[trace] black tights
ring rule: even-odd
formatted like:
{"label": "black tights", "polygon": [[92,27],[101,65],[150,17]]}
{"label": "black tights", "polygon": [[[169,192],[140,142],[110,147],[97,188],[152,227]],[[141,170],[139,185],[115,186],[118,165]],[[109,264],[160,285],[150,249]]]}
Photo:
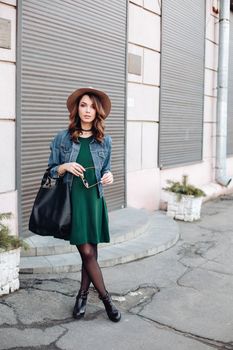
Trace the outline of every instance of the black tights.
{"label": "black tights", "polygon": [[77,245],[77,247],[81,256],[82,262],[81,287],[80,285],[80,290],[88,290],[91,282],[92,282],[95,288],[98,292],[100,296],[104,296],[106,295],[106,291],[102,274],[101,270],[97,261],[98,255],[97,248],[97,244],[94,244],[86,243],[81,245]]}

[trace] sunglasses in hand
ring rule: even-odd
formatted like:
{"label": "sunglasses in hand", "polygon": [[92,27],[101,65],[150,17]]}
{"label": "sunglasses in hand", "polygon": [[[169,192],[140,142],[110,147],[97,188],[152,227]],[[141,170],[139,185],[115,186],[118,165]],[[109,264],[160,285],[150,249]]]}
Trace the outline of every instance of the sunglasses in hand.
{"label": "sunglasses in hand", "polygon": [[[80,177],[84,186],[88,189],[93,187],[100,183],[101,181],[94,183],[96,184],[89,185],[88,181],[85,179],[85,175],[83,173]],[[86,167],[85,170],[91,169],[95,169],[95,167]]]}

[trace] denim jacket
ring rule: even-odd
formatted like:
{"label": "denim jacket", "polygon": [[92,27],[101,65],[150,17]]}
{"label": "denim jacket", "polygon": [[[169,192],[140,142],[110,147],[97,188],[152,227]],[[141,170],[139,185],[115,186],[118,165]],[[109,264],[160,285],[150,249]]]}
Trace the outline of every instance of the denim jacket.
{"label": "denim jacket", "polygon": [[[48,162],[48,166],[51,167],[50,172],[50,176],[55,179],[59,177],[57,170],[59,165],[70,162],[76,162],[76,160],[80,150],[80,142],[75,143],[70,139],[70,135],[68,129],[67,130],[63,130],[57,134],[53,140],[50,145],[51,153]],[[100,181],[102,176],[111,169],[111,155],[112,141],[111,137],[107,135],[103,140],[101,144],[93,138],[89,145],[94,164],[96,177],[98,182]],[[63,177],[63,181],[69,184],[70,190],[71,188],[74,175],[69,172],[66,172]],[[99,197],[103,197],[103,187],[101,183],[98,183],[98,187]]]}

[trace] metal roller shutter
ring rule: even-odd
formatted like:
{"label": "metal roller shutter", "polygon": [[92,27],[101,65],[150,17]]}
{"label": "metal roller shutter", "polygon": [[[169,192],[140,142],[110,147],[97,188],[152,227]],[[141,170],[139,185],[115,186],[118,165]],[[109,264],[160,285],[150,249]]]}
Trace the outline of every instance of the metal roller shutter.
{"label": "metal roller shutter", "polygon": [[230,35],[229,60],[229,67],[228,78],[229,76],[228,85],[228,110],[227,129],[227,155],[232,156],[233,154],[233,97],[232,99],[233,93],[233,13],[231,10],[230,15]]}
{"label": "metal roller shutter", "polygon": [[110,134],[113,140],[112,169],[115,181],[113,185],[105,190],[106,199],[110,210],[124,207],[125,203],[125,122],[126,78],[126,49],[127,1],[123,0],[104,1],[100,0],[93,1],[69,0],[23,0],[18,2],[18,35],[17,84],[18,166],[18,181],[19,199],[20,231],[27,231],[29,214],[43,173],[47,165],[50,142],[58,131],[68,126],[68,113],[66,107],[66,98],[76,88],[86,86],[102,89],[107,92],[112,100],[112,111],[106,123],[106,133]]}
{"label": "metal roller shutter", "polygon": [[169,0],[162,0],[162,30],[161,53],[161,73],[160,106],[159,143],[159,167],[164,168],[196,162],[202,160],[203,109],[204,91],[204,49],[205,35],[204,31],[205,27],[205,1],[201,0],[194,1],[192,0],[183,1]]}

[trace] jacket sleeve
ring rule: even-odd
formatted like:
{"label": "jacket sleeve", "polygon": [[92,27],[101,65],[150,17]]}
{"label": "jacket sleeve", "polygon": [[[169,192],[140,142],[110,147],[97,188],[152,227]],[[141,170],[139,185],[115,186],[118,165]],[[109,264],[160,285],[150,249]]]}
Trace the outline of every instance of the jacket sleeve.
{"label": "jacket sleeve", "polygon": [[48,167],[50,167],[50,176],[55,179],[58,178],[59,178],[58,171],[57,173],[58,168],[61,163],[60,158],[60,154],[59,139],[59,135],[57,135],[50,144],[50,154],[48,162]]}
{"label": "jacket sleeve", "polygon": [[112,138],[109,136],[108,135],[106,142],[107,140],[107,155],[104,162],[101,172],[101,176],[102,176],[109,171],[111,171],[111,160],[112,144]]}

